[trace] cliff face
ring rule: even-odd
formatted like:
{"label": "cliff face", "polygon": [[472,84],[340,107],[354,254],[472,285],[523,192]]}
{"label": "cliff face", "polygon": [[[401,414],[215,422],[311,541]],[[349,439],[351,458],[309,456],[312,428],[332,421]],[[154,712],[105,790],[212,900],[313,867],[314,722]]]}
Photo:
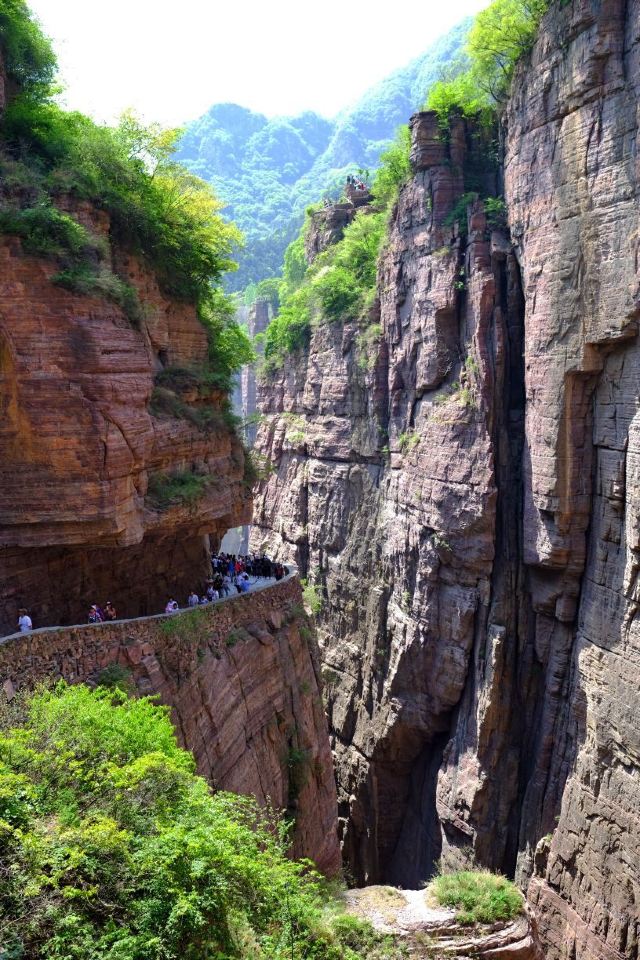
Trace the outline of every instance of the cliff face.
{"label": "cliff face", "polygon": [[162,702],[172,707],[172,717],[182,744],[194,753],[199,772],[217,788],[254,796],[262,803],[270,800],[277,809],[286,809],[294,822],[293,855],[313,858],[321,869],[331,874],[339,867],[334,776],[319,685],[315,637],[304,615],[299,580],[293,578],[266,589],[193,612],[126,622],[41,631],[0,642],[0,689],[11,697],[15,691],[40,680],[62,677],[72,682],[101,680],[104,670],[117,665],[128,673],[139,694],[157,694]]}
{"label": "cliff face", "polygon": [[[528,566],[536,625],[536,647],[568,662],[558,719],[548,729],[552,776],[569,772],[552,838],[539,853],[539,875],[529,889],[555,957],[568,947],[581,957],[638,957],[640,933],[640,820],[639,805],[640,732],[637,669],[640,656],[640,631],[637,624],[638,514],[638,322],[640,318],[638,104],[640,89],[640,4],[634,2],[579,3],[549,15],[528,70],[522,72],[507,113],[506,193],[513,236],[521,259],[526,306],[526,455],[524,461],[524,559]],[[537,784],[527,795],[527,815],[534,822],[545,794],[540,771]]]}
{"label": "cliff face", "polygon": [[485,162],[488,147],[458,121],[444,143],[430,114],[417,115],[412,124],[414,178],[402,189],[379,270],[379,326],[321,325],[313,329],[310,347],[263,389],[259,446],[278,466],[257,500],[255,540],[296,561],[322,589],[321,634],[345,854],[356,879],[416,885],[441,855],[447,865],[476,862],[516,874],[530,889],[549,957],[638,957],[640,704],[633,678],[640,642],[635,624],[638,539],[636,469],[638,270],[637,100],[640,3],[585,1],[551,8],[528,66],[523,64],[505,114],[503,168],[508,228],[491,227],[480,202],[468,209],[467,232],[450,226],[456,201],[470,185],[493,194]]}
{"label": "cliff face", "polygon": [[[0,238],[0,577],[3,587],[0,603],[0,626],[5,633],[15,629],[17,607],[28,606],[36,625],[83,621],[88,604],[111,598],[121,614],[132,616],[162,609],[169,593],[186,594],[206,571],[206,535],[216,538],[250,516],[250,496],[243,482],[243,448],[224,422],[221,410],[225,398],[219,393],[184,399],[188,408],[208,401],[219,417],[208,430],[200,429],[189,419],[152,413],[153,377],[167,367],[197,366],[207,361],[207,338],[193,307],[171,301],[162,294],[152,274],[134,259],[115,249],[111,254],[118,273],[135,288],[142,306],[142,318],[136,327],[113,302],[70,292],[50,282],[57,265],[24,254],[19,239]],[[150,477],[191,473],[208,478],[196,506],[172,504],[161,508],[148,494]],[[109,218],[82,206],[73,211],[95,233],[109,239]]]}

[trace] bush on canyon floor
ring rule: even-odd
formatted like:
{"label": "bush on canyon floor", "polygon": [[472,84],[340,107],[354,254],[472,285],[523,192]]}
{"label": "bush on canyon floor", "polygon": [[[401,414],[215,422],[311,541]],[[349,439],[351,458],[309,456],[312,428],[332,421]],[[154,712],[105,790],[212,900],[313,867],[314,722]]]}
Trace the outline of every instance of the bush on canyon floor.
{"label": "bush on canyon floor", "polygon": [[427,896],[443,906],[456,908],[456,919],[463,924],[486,923],[511,920],[523,910],[523,897],[515,885],[503,876],[484,871],[460,871],[448,874],[442,874],[434,878],[427,887]]}
{"label": "bush on canyon floor", "polygon": [[382,940],[368,925],[339,916],[331,893],[309,863],[287,859],[287,829],[273,811],[260,809],[252,798],[224,793],[212,794],[206,782],[195,774],[194,758],[178,746],[167,708],[155,705],[150,698],[129,699],[124,691],[61,684],[21,701],[16,709],[2,711],[0,734],[0,909],[3,920],[0,955],[27,960],[218,960],[222,958],[346,960],[393,956],[391,952],[377,952]]}
{"label": "bush on canyon floor", "polygon": [[303,597],[305,605],[308,607],[313,615],[317,615],[321,611],[323,604],[323,599],[319,588],[316,584],[309,583],[306,579],[302,579],[301,583],[303,587]]}
{"label": "bush on canyon floor", "polygon": [[465,56],[450,67],[450,75],[432,86],[427,99],[427,106],[438,113],[445,127],[452,113],[478,117],[486,122],[492,122],[499,106],[507,98],[515,67],[520,58],[529,52],[536,38],[541,18],[549,8],[550,0],[496,0],[477,14],[467,39]]}
{"label": "bush on canyon floor", "polygon": [[0,119],[0,231],[20,236],[25,250],[55,259],[62,267],[56,281],[72,289],[102,295],[120,304],[129,316],[136,311],[127,281],[113,275],[108,241],[94,236],[66,207],[86,201],[110,215],[110,237],[118,247],[139,256],[154,272],[163,291],[173,298],[195,304],[209,335],[211,364],[228,377],[252,356],[249,338],[235,320],[235,306],[215,287],[224,272],[236,267],[230,258],[232,247],[241,240],[238,229],[220,216],[221,205],[210,186],[171,159],[181,131],[161,129],[158,125],[143,126],[132,114],[125,114],[116,128],[103,127],[77,112],[65,112],[53,100],[52,81],[57,63],[50,45],[23,0],[5,0],[0,11],[0,42],[9,74],[18,86]]}

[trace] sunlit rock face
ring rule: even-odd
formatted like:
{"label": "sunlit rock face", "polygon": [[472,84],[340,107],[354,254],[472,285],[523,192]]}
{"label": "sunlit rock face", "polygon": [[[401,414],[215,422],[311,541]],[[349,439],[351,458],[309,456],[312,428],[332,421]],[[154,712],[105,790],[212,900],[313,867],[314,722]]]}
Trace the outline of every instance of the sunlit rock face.
{"label": "sunlit rock face", "polygon": [[[243,482],[244,458],[241,444],[224,423],[204,432],[185,418],[153,414],[150,404],[156,374],[166,367],[198,366],[207,359],[207,339],[194,308],[163,296],[152,274],[134,259],[114,250],[119,272],[138,291],[143,319],[135,326],[117,305],[103,299],[75,294],[51,283],[56,264],[25,255],[17,238],[0,239],[0,625],[5,634],[15,629],[17,607],[28,606],[35,624],[75,623],[84,618],[88,604],[110,598],[122,614],[135,615],[163,609],[169,591],[185,595],[206,571],[207,537],[220,538],[229,527],[250,519],[250,494]],[[196,506],[178,505],[159,510],[147,495],[150,476],[190,472],[210,477]],[[83,205],[73,211],[95,233],[108,237],[109,218]],[[203,397],[196,392],[183,401],[194,409],[205,401],[220,411],[225,398],[219,391]]]}
{"label": "sunlit rock face", "polygon": [[[638,958],[640,697],[635,679],[640,650],[636,625],[638,552],[637,434],[638,404],[638,112],[640,3],[586,1],[552,6],[530,59],[519,68],[503,124],[504,159],[497,183],[491,184],[483,139],[458,120],[445,138],[430,113],[412,118],[412,178],[401,192],[379,268],[377,315],[363,322],[315,326],[309,347],[262,387],[259,446],[277,466],[258,496],[254,537],[282,556],[295,559],[325,595],[320,621],[326,691],[333,738],[345,858],[356,879],[418,885],[440,856],[448,866],[476,862],[515,874],[529,889],[549,958]],[[467,209],[466,231],[452,225],[456,203],[472,182],[481,195],[495,195],[504,182],[505,227],[477,201]]]}

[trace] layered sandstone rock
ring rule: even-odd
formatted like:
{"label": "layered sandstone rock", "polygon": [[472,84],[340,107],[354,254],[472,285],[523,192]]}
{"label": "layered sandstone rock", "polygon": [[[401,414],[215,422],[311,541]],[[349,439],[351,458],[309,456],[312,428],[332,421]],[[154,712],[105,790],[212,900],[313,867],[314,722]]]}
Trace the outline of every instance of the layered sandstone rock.
{"label": "layered sandstone rock", "polygon": [[[222,419],[223,394],[196,398],[218,411],[212,428],[203,430],[188,419],[153,414],[151,404],[155,376],[166,367],[196,367],[207,362],[207,339],[193,307],[164,297],[151,271],[116,249],[112,251],[113,268],[137,290],[143,317],[136,326],[117,305],[105,299],[75,294],[51,282],[57,265],[25,254],[18,239],[0,237],[0,626],[6,634],[14,628],[18,606],[28,606],[37,625],[83,621],[88,603],[111,599],[122,614],[132,615],[163,609],[168,593],[188,591],[206,573],[206,536],[221,537],[227,529],[250,517],[250,494],[243,482],[244,457],[241,444]],[[208,478],[196,505],[175,504],[160,510],[148,493],[150,477],[192,473]],[[83,205],[73,211],[93,232],[108,238],[108,218]]]}
{"label": "layered sandstone rock", "polygon": [[[640,84],[640,3],[611,1],[600,3],[576,2],[547,16],[529,68],[521,72],[507,113],[506,192],[511,227],[521,263],[526,304],[527,455],[524,462],[524,558],[529,568],[538,655],[558,663],[553,701],[545,719],[548,762],[537,769],[524,799],[525,821],[532,825],[521,843],[521,871],[529,874],[535,837],[548,831],[553,837],[542,842],[530,891],[552,957],[637,958],[640,948],[640,732],[637,666],[640,661],[640,632],[636,620],[639,490],[637,485],[640,274],[638,265],[640,198],[637,145]],[[548,796],[568,776],[561,802]]]}
{"label": "layered sandstone rock", "polygon": [[9,695],[40,680],[62,677],[71,682],[96,682],[105,677],[104,671],[115,665],[126,670],[138,693],[158,695],[161,702],[172,706],[172,715],[181,743],[195,754],[199,772],[217,788],[256,796],[261,803],[271,802],[277,809],[286,809],[294,822],[293,854],[313,858],[323,872],[334,873],[339,865],[336,819],[335,786],[318,674],[316,639],[304,612],[299,581],[295,577],[262,590],[190,612],[133,621],[40,631],[0,642],[0,690]]}
{"label": "layered sandstone rock", "polygon": [[365,330],[354,324],[316,326],[309,349],[264,389],[260,445],[278,467],[258,498],[256,538],[297,562],[322,588],[321,638],[335,753],[345,855],[357,879],[418,884],[441,856],[450,867],[474,861],[515,874],[531,892],[548,958],[638,958],[640,931],[640,727],[634,670],[640,658],[637,628],[638,496],[635,482],[638,403],[638,90],[640,79],[640,2],[579,0],[554,7],[544,21],[530,64],[522,64],[505,116],[503,169],[509,230],[490,229],[480,202],[468,209],[468,234],[449,224],[457,200],[473,179],[475,189],[490,194],[482,141],[459,120],[445,139],[428,113],[412,121],[414,177],[401,192],[379,274],[380,324]]}

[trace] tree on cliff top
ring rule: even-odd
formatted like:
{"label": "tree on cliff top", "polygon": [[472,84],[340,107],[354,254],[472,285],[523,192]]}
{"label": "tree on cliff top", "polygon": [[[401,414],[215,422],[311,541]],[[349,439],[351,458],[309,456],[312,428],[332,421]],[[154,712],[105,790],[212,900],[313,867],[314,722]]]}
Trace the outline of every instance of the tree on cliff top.
{"label": "tree on cliff top", "polygon": [[216,960],[246,957],[274,960],[309,957],[319,960],[357,960],[360,955],[340,941],[339,928],[322,912],[328,897],[319,876],[309,863],[286,858],[287,830],[273,812],[261,810],[252,798],[224,793],[212,794],[206,782],[195,774],[194,758],[178,746],[167,708],[155,705],[149,698],[130,699],[120,689],[90,691],[86,686],[60,686],[38,693],[17,710],[0,711],[0,957],[27,960]]}
{"label": "tree on cliff top", "polygon": [[32,92],[49,90],[55,74],[56,60],[50,43],[31,16],[24,0],[3,0],[0,9],[0,47],[7,77],[24,90]]}
{"label": "tree on cliff top", "polygon": [[448,70],[450,74],[431,87],[427,101],[427,108],[437,111],[444,124],[454,110],[466,115],[492,119],[500,105],[508,95],[515,67],[520,58],[529,52],[536,38],[541,18],[549,8],[550,0],[495,0],[488,7],[477,14],[468,36],[464,56]]}

